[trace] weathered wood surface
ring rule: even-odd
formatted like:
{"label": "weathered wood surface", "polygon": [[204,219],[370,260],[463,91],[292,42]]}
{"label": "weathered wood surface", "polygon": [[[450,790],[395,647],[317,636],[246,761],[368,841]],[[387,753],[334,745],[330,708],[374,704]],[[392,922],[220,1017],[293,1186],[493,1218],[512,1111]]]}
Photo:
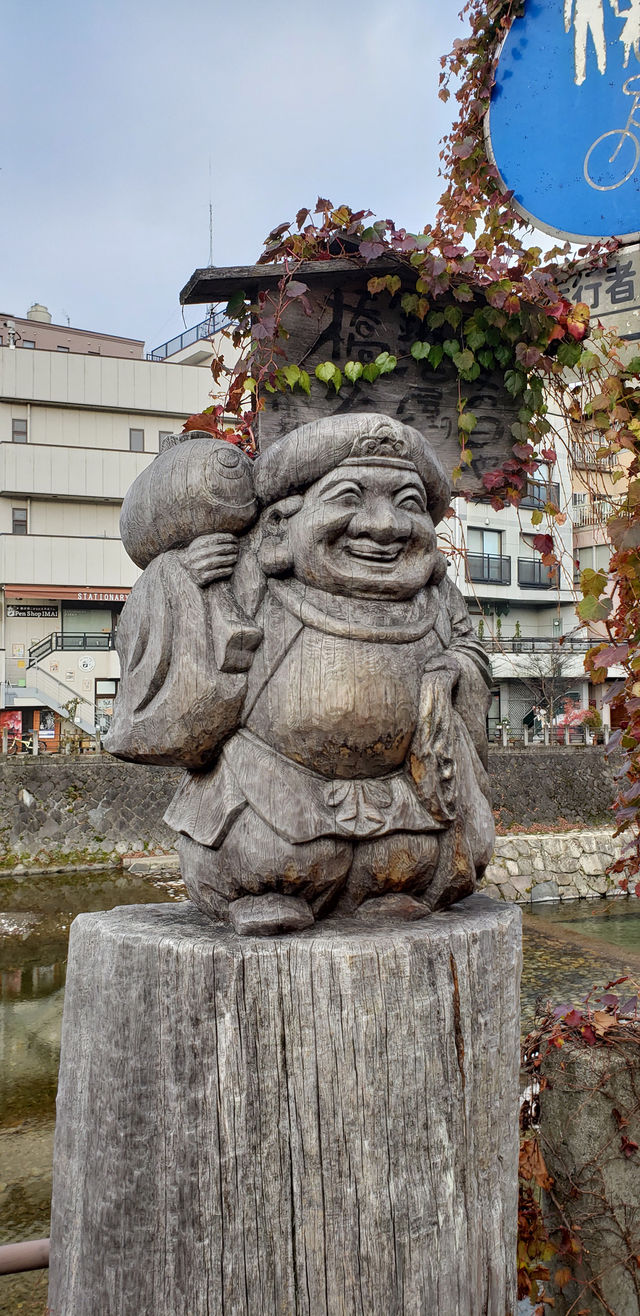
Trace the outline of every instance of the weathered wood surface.
{"label": "weathered wood surface", "polygon": [[447,575],[435,528],[448,506],[450,483],[432,445],[414,428],[376,413],[320,420],[291,433],[251,463],[231,445],[195,434],[160,454],[128,491],[122,514],[123,543],[144,569],[120,618],[117,636],[122,678],[105,748],[119,757],[156,764],[177,762],[188,770],[164,819],[180,834],[181,871],[193,903],[214,918],[230,918],[237,930],[296,931],[333,911],[349,914],[366,900],[406,893],[422,902],[424,915],[470,894],[493,851],[485,717],[491,680],[487,657],[474,632],[463,597]]}
{"label": "weathered wood surface", "polygon": [[214,926],[191,905],[132,907],[78,917],[72,928],[56,1132],[49,1304],[57,1316],[378,1316],[500,1316],[515,1312],[520,912],[476,895],[450,911],[416,923],[329,921],[281,939],[238,938],[228,927]]}
{"label": "weathered wood surface", "polygon": [[[468,443],[473,457],[456,486],[456,492],[487,494],[481,477],[511,457],[514,440],[511,428],[518,418],[519,403],[509,396],[499,371],[474,383],[461,381],[457,369],[445,358],[435,371],[425,362],[416,362],[409,353],[414,340],[437,338],[425,322],[402,311],[400,295],[370,294],[367,284],[372,277],[394,272],[407,290],[415,289],[415,271],[391,252],[367,264],[353,257],[301,263],[295,275],[310,288],[304,305],[291,301],[281,321],[289,336],[280,346],[289,362],[301,365],[313,376],[316,365],[330,360],[342,368],[348,359],[367,365],[383,352],[397,356],[397,368],[369,385],[362,379],[354,385],[344,383],[339,393],[314,381],[310,397],[299,389],[265,395],[265,407],[256,420],[260,449],[264,449],[295,427],[321,417],[378,411],[419,429],[433,446],[447,472],[459,467],[458,407],[460,392],[478,421]],[[248,301],[255,301],[260,290],[268,295],[262,314],[275,313],[280,282],[286,269],[280,264],[196,270],[180,295],[183,304],[222,301],[243,290]],[[442,310],[448,302],[458,307],[450,291],[432,308]],[[459,337],[459,331],[449,328],[444,337]],[[465,319],[474,307],[464,309]],[[273,348],[268,344],[267,360]]]}

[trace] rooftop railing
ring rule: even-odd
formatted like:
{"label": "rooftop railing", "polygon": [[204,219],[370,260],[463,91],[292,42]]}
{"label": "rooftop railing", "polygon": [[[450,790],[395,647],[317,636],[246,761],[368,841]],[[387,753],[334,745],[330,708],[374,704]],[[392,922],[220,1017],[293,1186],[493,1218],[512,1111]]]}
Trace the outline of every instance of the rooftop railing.
{"label": "rooftop railing", "polygon": [[181,333],[147,354],[147,360],[156,361],[162,361],[201,340],[207,340],[224,328],[228,321],[225,315],[221,312],[213,312],[207,319]]}

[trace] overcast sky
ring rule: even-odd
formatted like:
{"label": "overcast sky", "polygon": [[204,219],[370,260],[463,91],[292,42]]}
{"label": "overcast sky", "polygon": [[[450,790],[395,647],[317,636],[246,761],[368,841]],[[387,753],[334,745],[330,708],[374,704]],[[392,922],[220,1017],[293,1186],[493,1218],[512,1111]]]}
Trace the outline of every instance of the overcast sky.
{"label": "overcast sky", "polygon": [[[71,0],[4,0],[1,30],[3,79],[0,161],[0,225],[3,276],[0,310],[22,316],[34,300],[45,302],[57,323],[145,339],[149,350],[184,328],[178,293],[195,268],[209,264],[209,197],[214,207],[214,265],[254,262],[268,230],[320,195],[391,218],[415,230],[432,218],[443,183],[437,178],[439,138],[448,128],[453,109],[437,99],[439,59],[461,32],[457,0],[328,0],[312,5],[293,0]],[[198,308],[185,308],[187,326],[200,319]]]}

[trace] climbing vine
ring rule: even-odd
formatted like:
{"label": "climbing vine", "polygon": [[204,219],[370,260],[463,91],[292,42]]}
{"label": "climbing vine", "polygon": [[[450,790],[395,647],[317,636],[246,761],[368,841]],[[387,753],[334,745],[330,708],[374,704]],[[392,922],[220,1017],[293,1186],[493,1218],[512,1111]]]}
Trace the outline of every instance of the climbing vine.
{"label": "climbing vine", "polygon": [[[596,639],[585,664],[593,682],[606,681],[610,667],[622,664],[626,677],[613,691],[612,704],[625,728],[613,738],[621,754],[621,790],[615,805],[618,831],[629,831],[631,841],[616,867],[630,881],[640,870],[640,360],[624,361],[623,344],[600,324],[591,324],[588,306],[571,302],[561,291],[574,269],[602,265],[618,247],[615,241],[585,245],[568,261],[569,243],[545,253],[529,243],[530,231],[503,190],[485,146],[484,129],[500,43],[528,0],[469,0],[462,11],[469,32],[441,62],[439,97],[456,100],[457,114],[439,154],[444,188],[434,220],[415,234],[387,219],[322,198],[271,230],[258,263],[279,265],[280,279],[251,302],[240,289],[227,304],[227,334],[235,364],[228,366],[222,351],[211,364],[217,399],[208,411],[190,419],[187,428],[206,428],[256,455],[255,420],[269,395],[296,391],[308,396],[318,389],[336,393],[374,382],[398,368],[399,357],[384,351],[371,362],[326,360],[311,370],[294,358],[285,319],[293,303],[311,314],[308,264],[338,257],[366,270],[368,293],[393,298],[407,317],[411,356],[427,374],[454,370],[458,383],[459,460],[453,475],[456,482],[473,460],[473,433],[478,420],[469,405],[470,385],[499,373],[517,408],[511,453],[499,467],[482,475],[486,495],[495,509],[521,502],[529,478],[554,468],[560,443],[570,447],[575,437],[590,444],[597,462],[609,463],[624,492],[609,531],[615,550],[608,571],[582,571],[577,621]],[[549,571],[557,572],[562,556],[560,529],[568,514],[551,496],[530,514],[532,542]]]}
{"label": "climbing vine", "polygon": [[[594,988],[579,1006],[561,1005],[547,1011],[523,1043],[522,1067],[528,1083],[522,1107],[519,1170],[518,1296],[536,1302],[535,1313],[540,1316],[557,1305],[557,1293],[563,1293],[564,1309],[577,1314],[590,1312],[595,1298],[599,1310],[610,1311],[601,1289],[602,1277],[594,1266],[589,1245],[595,1236],[607,1239],[607,1269],[617,1268],[629,1274],[633,1288],[640,1294],[637,1213],[617,1200],[610,1190],[611,1170],[630,1161],[634,1168],[640,1147],[636,1140],[640,1115],[640,1094],[637,1083],[638,989],[628,978],[619,978],[600,989]],[[545,1091],[559,1087],[568,1106],[567,1120],[578,1116],[588,1102],[592,1117],[589,1136],[575,1165],[565,1146],[557,1146],[551,1131],[558,1125],[545,1106]],[[577,1058],[580,1083],[574,1077]]]}

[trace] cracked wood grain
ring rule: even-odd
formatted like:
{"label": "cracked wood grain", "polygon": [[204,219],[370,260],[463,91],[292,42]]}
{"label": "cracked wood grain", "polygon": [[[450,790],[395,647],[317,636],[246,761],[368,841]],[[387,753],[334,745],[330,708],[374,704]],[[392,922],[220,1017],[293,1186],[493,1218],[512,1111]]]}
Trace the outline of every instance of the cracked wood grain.
{"label": "cracked wood grain", "polygon": [[229,927],[213,925],[191,905],[131,907],[79,917],[72,929],[56,1132],[49,1305],[57,1316],[305,1316],[502,1316],[515,1311],[520,915],[516,909],[476,896],[420,922],[331,920],[285,938],[238,938]]}

